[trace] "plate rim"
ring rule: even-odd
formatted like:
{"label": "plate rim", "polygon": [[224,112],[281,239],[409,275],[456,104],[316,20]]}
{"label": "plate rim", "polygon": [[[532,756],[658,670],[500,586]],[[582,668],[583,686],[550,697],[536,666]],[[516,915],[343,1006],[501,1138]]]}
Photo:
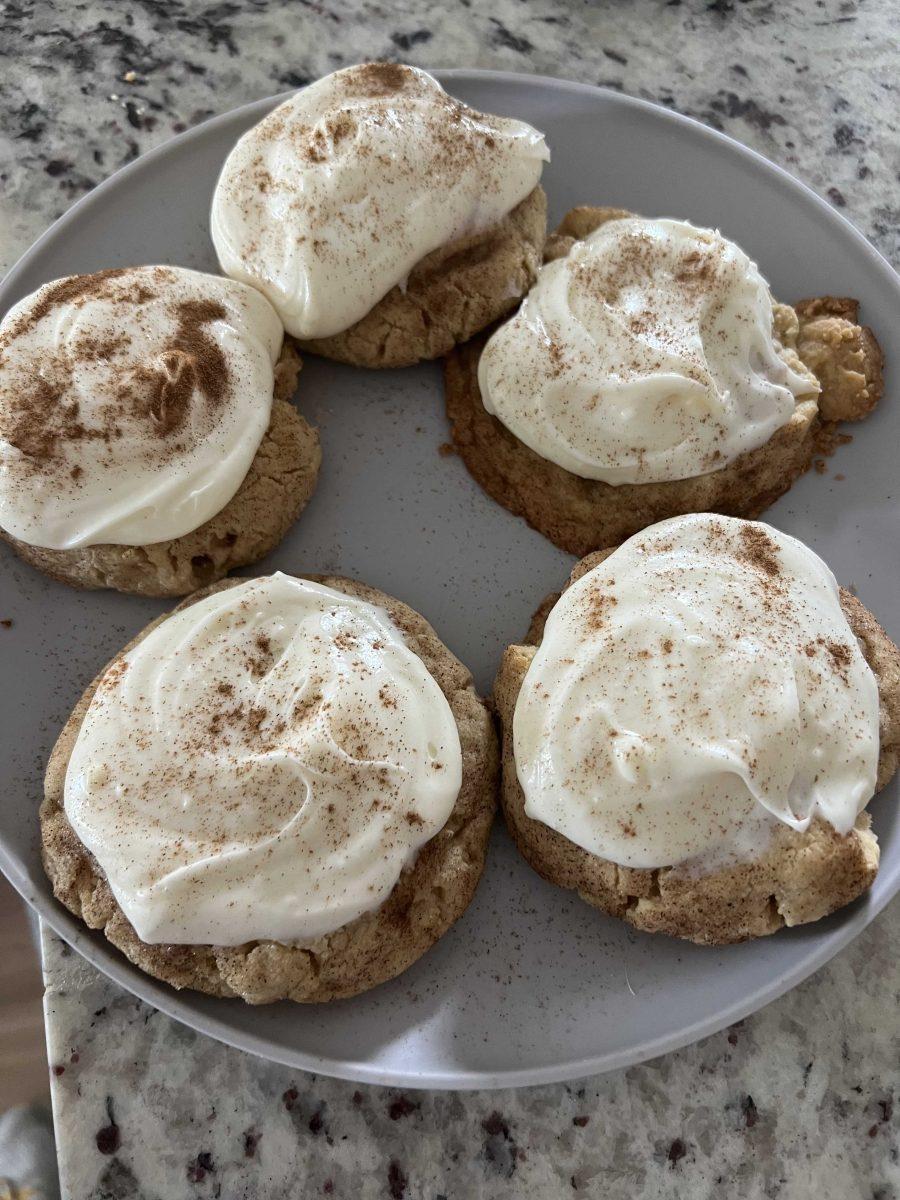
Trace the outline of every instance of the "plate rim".
{"label": "plate rim", "polygon": [[[892,900],[900,884],[874,901],[868,896],[856,904],[795,967],[726,1008],[637,1047],[614,1050],[555,1064],[502,1071],[458,1070],[424,1074],[283,1049],[261,1035],[236,1030],[218,1017],[190,1013],[190,1021],[182,1014],[180,994],[135,967],[100,934],[88,928],[50,895],[37,895],[0,840],[0,870],[46,924],[109,979],[174,1020],[243,1052],[289,1067],[352,1082],[415,1089],[463,1091],[532,1086],[571,1081],[647,1062],[714,1034],[766,1006],[807,979],[856,938]],[[468,80],[600,96],[613,106],[636,110],[683,128],[750,165],[817,209],[820,216],[850,240],[900,302],[900,277],[890,263],[847,217],[840,213],[804,181],[731,136],[664,105],[599,86],[545,75],[487,69],[460,67],[430,70],[445,85]],[[86,210],[104,201],[105,194],[125,177],[242,115],[259,116],[300,89],[292,89],[232,108],[170,138],[115,171],[66,210],[17,259],[0,283],[0,308],[36,256]]]}

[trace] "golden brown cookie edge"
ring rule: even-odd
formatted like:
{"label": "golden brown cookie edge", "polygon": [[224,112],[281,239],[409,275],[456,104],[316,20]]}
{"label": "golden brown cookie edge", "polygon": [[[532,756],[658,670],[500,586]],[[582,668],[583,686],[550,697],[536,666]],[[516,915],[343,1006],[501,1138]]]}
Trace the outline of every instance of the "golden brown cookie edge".
{"label": "golden brown cookie edge", "polygon": [[109,588],[126,593],[161,597],[182,596],[221,578],[231,570],[259,560],[276,547],[310,501],[317,483],[321,457],[318,433],[287,400],[294,392],[301,361],[293,348],[285,345],[275,369],[275,386],[270,423],[244,479],[234,496],[217,514],[184,536],[143,546],[104,544],[67,550],[55,550],[27,544],[0,530],[0,535],[24,561],[56,580],[81,589]]}
{"label": "golden brown cookie edge", "polygon": [[[463,754],[463,782],[449,821],[421,850],[413,867],[403,874],[383,906],[301,950],[264,940],[237,947],[148,945],[140,940],[118,905],[98,863],[77,838],[62,808],[65,770],[90,701],[110,662],[97,676],[77,703],[49,758],[40,816],[43,862],[57,899],[91,928],[99,929],[141,970],[177,988],[189,987],[216,996],[240,996],[251,1004],[290,999],[300,1002],[319,1002],[356,995],[401,973],[426,952],[467,909],[481,875],[496,803],[499,762],[496,732],[486,707],[475,692],[470,673],[443,644],[426,620],[409,606],[368,585],[334,576],[304,576],[384,607],[446,695],[458,727]],[[178,611],[215,592],[247,580],[223,580],[187,598],[172,611]],[[150,623],[111,662],[117,660],[167,618],[169,612]]]}
{"label": "golden brown cookie edge", "polygon": [[405,286],[392,288],[365,317],[346,330],[331,337],[296,341],[300,349],[355,366],[380,369],[402,367],[441,357],[458,344],[465,341],[514,309],[535,280],[542,258],[546,233],[546,196],[539,184],[503,219],[487,231],[455,241],[430,253],[412,269]]}
{"label": "golden brown cookie edge", "polygon": [[[647,870],[620,867],[581,848],[561,834],[526,815],[524,794],[517,776],[512,743],[512,720],[522,681],[543,634],[544,622],[561,593],[551,593],[537,609],[524,643],[506,648],[495,682],[493,696],[501,728],[501,805],[509,832],[524,859],[547,881],[576,892],[589,904],[646,932],[660,932],[704,945],[729,944],[772,933],[783,927],[818,920],[853,901],[871,886],[878,869],[878,848],[867,811],[860,814],[855,829],[844,838],[819,818],[803,834],[786,827],[777,829],[772,842],[760,859],[698,877],[678,868]],[[881,790],[895,773],[900,755],[900,650],[857,598],[841,588],[841,606],[879,685],[880,733],[877,791]],[[565,588],[603,561],[614,549],[592,553],[575,565]]]}
{"label": "golden brown cookie edge", "polygon": [[[447,354],[444,371],[446,409],[454,446],[474,479],[496,502],[521,517],[560,548],[579,557],[600,546],[618,544],[651,523],[688,512],[713,511],[744,518],[757,518],[794,484],[809,467],[818,450],[817,437],[821,423],[816,399],[804,398],[798,404],[791,419],[764,444],[717,471],[684,480],[614,486],[576,476],[532,451],[484,408],[477,379],[477,365],[486,337],[479,337]],[[836,366],[823,387],[826,420],[859,419],[873,409],[883,393],[882,354],[870,328],[856,326],[857,302],[827,297],[799,302],[796,310],[787,305],[775,305],[785,355],[794,366],[816,375],[797,349],[819,363],[834,348]],[[633,215],[623,209],[581,205],[570,210],[547,242],[545,258],[563,257],[575,241],[584,238],[606,222]],[[838,396],[832,377],[839,369],[842,387]],[[824,315],[832,319],[830,326],[820,323]],[[832,322],[843,323],[837,333]]]}

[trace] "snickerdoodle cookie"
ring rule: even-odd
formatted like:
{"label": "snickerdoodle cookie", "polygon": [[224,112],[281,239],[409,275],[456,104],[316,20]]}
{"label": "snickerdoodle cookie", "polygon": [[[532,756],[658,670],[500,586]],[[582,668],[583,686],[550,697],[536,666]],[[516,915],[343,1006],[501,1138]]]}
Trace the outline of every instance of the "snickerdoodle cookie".
{"label": "snickerdoodle cookie", "polygon": [[448,95],[431,75],[412,67],[384,62],[363,64],[335,72],[296,93],[245,134],[226,159],[213,199],[211,233],[224,273],[259,288],[274,304],[287,330],[303,349],[363,367],[397,367],[440,356],[512,310],[537,276],[546,235],[546,200],[538,180],[549,155],[541,133],[521,121],[478,113]]}
{"label": "snickerdoodle cookie", "polygon": [[738,247],[715,232],[676,221],[639,219],[619,209],[574,208],[547,242],[547,264],[516,315],[492,333],[458,348],[445,361],[446,402],[455,445],[470,472],[489,494],[564,549],[578,555],[619,542],[653,522],[680,513],[709,510],[748,518],[763,512],[809,467],[826,422],[860,419],[873,409],[882,393],[882,355],[871,330],[858,325],[856,301],[829,297],[804,301],[792,307],[774,302],[757,268]]}
{"label": "snickerdoodle cookie", "polygon": [[321,457],[317,433],[287,401],[295,390],[300,361],[294,349],[283,344],[283,328],[268,300],[247,285],[181,268],[156,266],[119,269],[62,279],[43,287],[14,307],[0,326],[0,535],[28,562],[56,578],[79,587],[108,588],[148,595],[181,595],[222,577],[232,568],[255,561],[273,549],[308,502],[315,487]]}
{"label": "snickerdoodle cookie", "polygon": [[59,900],[150,974],[173,985],[259,1004],[280,999],[323,1001],[359,993],[404,971],[450,927],[469,904],[481,873],[495,805],[498,756],[493,724],[466,671],[419,614],[374,588],[342,578],[298,578],[279,574],[245,581],[225,581],[184,600],[172,613],[152,623],[100,674],[81,699],[56,744],[48,767],[41,821],[45,866]]}
{"label": "snickerdoodle cookie", "polygon": [[864,806],[894,775],[900,752],[900,652],[862,603],[837,586],[827,566],[803,544],[763,524],[708,514],[677,517],[646,529],[616,549],[594,553],[577,564],[562,596],[550,596],[537,614],[525,644],[507,648],[494,688],[503,731],[503,806],[509,828],[522,854],[541,875],[638,928],[711,944],[735,942],[820,918],[858,897],[874,880],[880,852]]}

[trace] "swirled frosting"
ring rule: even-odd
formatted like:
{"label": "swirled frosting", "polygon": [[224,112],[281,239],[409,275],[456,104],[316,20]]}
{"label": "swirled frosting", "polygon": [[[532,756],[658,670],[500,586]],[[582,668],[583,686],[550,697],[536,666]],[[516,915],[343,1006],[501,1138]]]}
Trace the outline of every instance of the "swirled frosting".
{"label": "swirled frosting", "polygon": [[652,220],[636,217],[608,221],[563,257],[547,264],[517,313],[489,338],[479,362],[479,384],[485,407],[537,454],[578,476],[617,485],[684,479],[722,468],[742,454],[760,446],[791,418],[799,396],[817,394],[817,384],[785,363],[773,333],[773,301],[759,269],[738,246],[715,231],[674,220]]}
{"label": "swirled frosting", "polygon": [[535,188],[549,154],[541,133],[521,121],[481,114],[447,95],[434,78],[419,69],[391,63],[369,63],[340,70],[299,91],[243,136],[226,159],[213,199],[210,230],[224,273],[260,288],[276,307],[288,332],[301,339],[337,334],[359,321],[433,249],[495,225]]}
{"label": "swirled frosting", "polygon": [[143,941],[233,945],[260,938],[305,945],[381,904],[420,848],[445,825],[461,786],[461,750],[456,722],[442,691],[386,611],[351,594],[279,573],[220,590],[168,617],[107,670],[87,710],[67,768],[63,803],[71,826],[101,866],[123,911]]}
{"label": "swirled frosting", "polygon": [[273,308],[261,294],[243,284],[183,268],[143,266],[68,277],[49,283],[17,304],[0,324],[0,528],[28,544],[60,550],[106,543],[149,545],[191,532],[224,508],[244,479],[270,421],[276,363],[284,331]]}
{"label": "swirled frosting", "polygon": [[835,579],[823,562],[801,542],[764,524],[704,513],[666,520],[633,537],[567,589],[549,615],[542,641],[526,673],[514,714],[514,752],[527,814],[598,856],[628,867],[658,868],[741,847],[742,854],[779,822],[802,831],[817,814],[845,835],[874,792],[879,748],[878,686],[842,611]]}

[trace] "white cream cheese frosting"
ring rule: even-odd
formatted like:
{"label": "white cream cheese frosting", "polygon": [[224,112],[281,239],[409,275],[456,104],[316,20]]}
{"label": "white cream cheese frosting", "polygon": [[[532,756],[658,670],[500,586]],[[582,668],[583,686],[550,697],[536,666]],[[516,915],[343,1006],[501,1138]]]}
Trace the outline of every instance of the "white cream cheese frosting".
{"label": "white cream cheese frosting", "polygon": [[225,162],[212,202],[211,233],[224,273],[260,288],[276,307],[289,334],[306,339],[335,335],[359,321],[432,250],[495,225],[535,188],[549,154],[541,133],[521,121],[481,114],[448,96],[432,76],[418,69],[391,63],[370,63],[340,70],[297,92],[241,138]]}
{"label": "white cream cheese frosting", "polygon": [[490,337],[481,356],[478,375],[484,407],[537,454],[578,476],[615,485],[685,479],[722,468],[742,454],[763,445],[792,416],[798,396],[815,396],[818,385],[786,365],[773,334],[773,300],[757,267],[740,248],[717,232],[677,220],[633,218],[610,220],[572,248],[568,255],[545,265],[517,313]]}
{"label": "white cream cheese frosting", "polygon": [[838,588],[828,567],[803,543],[764,524],[699,513],[660,522],[632,538],[566,590],[549,615],[542,641],[526,674],[514,713],[514,754],[527,814],[592,853],[626,867],[660,868],[741,849],[779,822],[802,832],[817,815],[845,835],[874,793],[879,746],[878,686],[840,607]]}
{"label": "white cream cheese frosting", "polygon": [[275,310],[261,294],[241,283],[174,266],[141,266],[61,279],[48,284],[16,304],[0,325],[0,528],[27,544],[61,550],[107,543],[146,545],[183,536],[222,510],[242,484],[270,421],[276,363],[284,332]]}
{"label": "white cream cheese frosting", "polygon": [[170,616],[107,671],[85,715],[66,773],[64,809],[77,835],[98,860],[123,911],[144,942],[236,945],[259,938],[305,945],[381,904],[419,849],[444,826],[461,787],[461,750],[455,718],[436,681],[382,608],[322,585],[278,573],[221,590]]}

